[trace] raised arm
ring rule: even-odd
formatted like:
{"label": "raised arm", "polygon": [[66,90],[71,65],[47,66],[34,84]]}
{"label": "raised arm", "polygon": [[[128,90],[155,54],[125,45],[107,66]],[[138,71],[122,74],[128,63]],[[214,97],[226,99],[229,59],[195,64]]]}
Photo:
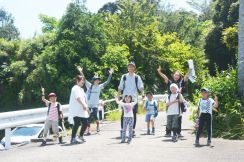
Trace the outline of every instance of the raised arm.
{"label": "raised arm", "polygon": [[167,85],[169,82],[169,80],[167,76],[161,72],[161,66],[159,66],[158,70],[157,68],[158,73],[164,80]]}
{"label": "raised arm", "polygon": [[115,70],[111,69],[109,71],[109,76],[107,80],[108,81],[106,81],[103,83],[99,85],[103,88],[110,83],[112,75],[114,71]]}
{"label": "raised arm", "polygon": [[45,90],[42,86],[41,88],[42,96],[42,100],[45,104],[47,107],[49,102],[46,98],[45,100]]}
{"label": "raised arm", "polygon": [[77,66],[77,70],[81,73],[79,74],[83,76],[85,80],[85,84],[86,88],[87,88],[91,87],[91,83],[88,81],[86,79],[83,72],[83,68],[79,66]]}
{"label": "raised arm", "polygon": [[189,75],[190,71],[189,71],[185,74],[184,78],[184,82],[188,82],[189,78]]}
{"label": "raised arm", "polygon": [[218,112],[218,108],[219,104],[218,98],[219,97],[215,96],[214,101],[215,101],[213,106],[214,108],[212,109],[216,112]]}

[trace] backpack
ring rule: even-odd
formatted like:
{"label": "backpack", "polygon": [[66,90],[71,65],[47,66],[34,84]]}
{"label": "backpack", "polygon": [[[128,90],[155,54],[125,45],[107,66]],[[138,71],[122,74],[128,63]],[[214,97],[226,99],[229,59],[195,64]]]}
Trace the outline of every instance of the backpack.
{"label": "backpack", "polygon": [[93,84],[91,84],[89,91],[89,93],[87,97],[87,98],[89,101],[91,96]]}
{"label": "backpack", "polygon": [[[182,103],[178,102],[179,107],[178,105],[179,111],[179,115],[181,110],[182,114],[184,112],[186,112],[186,108],[184,103]],[[179,92],[176,98],[177,99],[179,100],[180,93],[179,95]],[[171,93],[168,97],[169,101],[171,96],[171,95]]]}
{"label": "backpack", "polygon": [[[61,103],[57,102],[57,106],[56,107],[58,111],[58,116],[60,120],[61,118],[62,111],[61,113],[60,109],[60,104]],[[49,102],[48,107],[47,115],[49,115],[50,108],[51,106],[51,102],[50,104]]]}
{"label": "backpack", "polygon": [[[157,117],[158,115],[158,108],[156,104],[156,101],[153,102],[154,110],[155,112],[154,117]],[[146,108],[148,105],[148,101],[146,101]]]}
{"label": "backpack", "polygon": [[[138,92],[140,92],[140,91],[138,87],[138,75],[135,75],[135,81],[136,87]],[[123,90],[121,91],[124,91],[125,87],[126,75],[125,73],[123,76]]]}

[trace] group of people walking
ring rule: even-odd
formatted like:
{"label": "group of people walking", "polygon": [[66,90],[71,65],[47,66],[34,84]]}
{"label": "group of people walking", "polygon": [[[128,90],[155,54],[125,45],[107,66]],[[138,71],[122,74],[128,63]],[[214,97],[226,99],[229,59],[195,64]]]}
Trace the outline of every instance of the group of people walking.
{"label": "group of people walking", "polygon": [[[145,121],[147,122],[147,134],[155,134],[155,127],[154,123],[158,113],[159,102],[153,99],[153,92],[147,92],[145,97],[143,81],[140,76],[135,73],[136,67],[135,62],[130,62],[127,67],[128,73],[122,75],[118,88],[118,92],[115,98],[117,104],[122,107],[121,122],[121,129],[120,133],[121,137],[121,143],[131,143],[132,139],[136,134],[135,130],[136,126],[138,109],[138,95],[141,94],[144,102],[143,106],[146,111]],[[94,118],[96,121],[96,129],[98,133],[100,131],[99,122],[97,115],[99,105],[101,91],[111,80],[113,69],[109,69],[109,76],[106,82],[102,83],[98,75],[93,76],[91,84],[85,77],[82,68],[78,67],[80,74],[76,76],[74,85],[71,91],[69,105],[69,116],[68,120],[72,126],[71,144],[85,142],[84,134],[87,129],[87,134],[90,135],[90,124]],[[166,103],[167,124],[166,129],[166,136],[172,136],[172,141],[177,142],[177,140],[181,135],[182,114],[186,109],[188,105],[182,94],[185,85],[188,80],[188,73],[183,78],[179,71],[174,72],[171,81],[163,72],[160,66],[157,71],[169,88],[169,94]],[[218,104],[218,98],[213,99],[209,98],[210,92],[206,87],[200,90],[202,96],[198,104],[198,109],[197,116],[199,123],[195,142],[196,146],[199,146],[199,138],[204,124],[206,121],[208,133],[208,139],[207,144],[211,145],[212,127],[212,110],[217,110]],[[61,105],[56,100],[56,93],[49,93],[49,100],[45,99],[44,89],[42,92],[42,99],[48,107],[48,112],[45,124],[44,139],[42,145],[46,145],[46,142],[45,138],[48,130],[52,127],[55,137],[60,137],[57,130],[59,119],[63,120]],[[77,136],[77,131],[80,125],[82,125],[78,137]],[[126,134],[127,128],[129,131],[128,139],[126,142]],[[87,91],[82,88],[85,84]],[[62,138],[59,138],[61,143],[63,143]]]}

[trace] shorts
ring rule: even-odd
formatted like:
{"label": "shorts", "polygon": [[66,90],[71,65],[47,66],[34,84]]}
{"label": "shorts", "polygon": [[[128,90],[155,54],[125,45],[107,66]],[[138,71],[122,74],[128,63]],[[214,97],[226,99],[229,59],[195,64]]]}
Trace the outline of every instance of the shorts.
{"label": "shorts", "polygon": [[146,122],[150,122],[150,121],[155,119],[154,114],[146,114],[146,119],[145,120]]}
{"label": "shorts", "polygon": [[45,135],[43,136],[46,136],[50,128],[52,128],[52,132],[55,134],[58,134],[59,130],[58,123],[58,121],[52,121],[47,119],[45,122],[44,130],[43,134]]}
{"label": "shorts", "polygon": [[173,130],[178,128],[179,124],[178,125],[179,115],[167,115],[167,127],[169,130]]}
{"label": "shorts", "polygon": [[91,123],[93,119],[94,120],[98,120],[97,114],[98,108],[94,107],[96,108],[89,108],[91,113],[89,119],[90,124]]}

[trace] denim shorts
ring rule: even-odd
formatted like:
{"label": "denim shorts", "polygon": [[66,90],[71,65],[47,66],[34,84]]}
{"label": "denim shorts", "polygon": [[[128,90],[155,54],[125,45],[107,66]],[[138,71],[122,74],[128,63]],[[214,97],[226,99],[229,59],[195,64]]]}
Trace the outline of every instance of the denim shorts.
{"label": "denim shorts", "polygon": [[90,122],[92,122],[92,120],[98,120],[97,114],[98,108],[90,108],[91,113],[89,119]]}
{"label": "denim shorts", "polygon": [[146,114],[145,122],[146,120],[146,122],[150,122],[150,121],[155,119],[154,114]]}

